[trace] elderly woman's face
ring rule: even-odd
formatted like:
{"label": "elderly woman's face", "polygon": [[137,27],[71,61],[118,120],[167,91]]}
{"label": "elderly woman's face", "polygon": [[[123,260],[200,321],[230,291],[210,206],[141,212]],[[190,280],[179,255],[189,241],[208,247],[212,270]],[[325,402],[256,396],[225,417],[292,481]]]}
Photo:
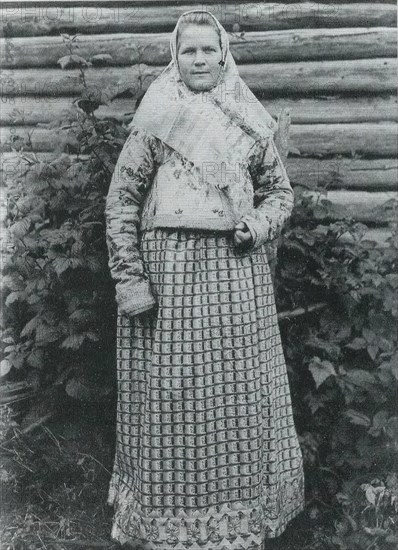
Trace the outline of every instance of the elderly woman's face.
{"label": "elderly woman's face", "polygon": [[221,67],[219,64],[222,58],[222,54],[218,32],[213,27],[209,26],[190,25],[183,29],[179,38],[178,45],[177,58],[181,76],[187,86],[193,90],[204,91],[211,89],[216,83]]}

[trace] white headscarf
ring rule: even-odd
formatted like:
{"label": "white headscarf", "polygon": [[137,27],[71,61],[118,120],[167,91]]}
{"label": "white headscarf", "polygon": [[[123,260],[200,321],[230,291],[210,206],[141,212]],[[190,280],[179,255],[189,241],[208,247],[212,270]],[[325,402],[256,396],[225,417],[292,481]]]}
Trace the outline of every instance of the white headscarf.
{"label": "white headscarf", "polygon": [[[158,77],[152,82],[142,100],[129,128],[140,127],[161,140],[198,166],[206,162],[223,163],[230,167],[245,157],[256,142],[273,136],[277,124],[240,77],[236,64],[230,52],[228,34],[213,14],[202,10],[189,10],[180,16],[170,38],[171,61]],[[185,16],[192,13],[205,13],[212,17],[219,32],[222,55],[220,62],[221,68],[216,84],[208,91],[196,91],[189,88],[184,82],[179,71],[177,56],[177,34],[179,25]]]}

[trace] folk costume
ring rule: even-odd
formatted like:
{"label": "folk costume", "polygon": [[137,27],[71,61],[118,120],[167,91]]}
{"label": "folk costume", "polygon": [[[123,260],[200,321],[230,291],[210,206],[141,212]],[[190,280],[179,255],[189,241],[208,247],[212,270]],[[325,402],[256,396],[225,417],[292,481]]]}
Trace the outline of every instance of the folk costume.
{"label": "folk costume", "polygon": [[[189,89],[180,76],[177,58],[177,28],[183,18],[182,14],[170,38],[172,61],[148,89],[132,121],[131,130],[115,167],[106,203],[107,239],[111,274],[115,280],[118,309],[117,332],[117,371],[118,385],[116,453],[108,500],[115,507],[112,538],[141,550],[261,550],[265,539],[280,535],[288,522],[304,508],[302,457],[293,419],[290,393],[265,245],[279,234],[293,207],[293,192],[273,139],[276,124],[239,76],[229,48],[227,32],[212,15],[219,31],[222,53],[220,77],[212,90],[200,92]],[[245,222],[253,238],[251,247],[241,249],[233,243],[233,229],[240,220]]]}

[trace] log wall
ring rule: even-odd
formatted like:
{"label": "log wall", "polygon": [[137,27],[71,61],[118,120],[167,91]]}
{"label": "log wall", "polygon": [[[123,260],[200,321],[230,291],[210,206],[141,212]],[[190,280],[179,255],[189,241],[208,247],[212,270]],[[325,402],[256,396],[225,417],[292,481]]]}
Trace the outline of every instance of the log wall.
{"label": "log wall", "polygon": [[326,197],[337,205],[335,217],[348,214],[369,225],[371,235],[381,241],[389,234],[383,228],[391,216],[391,210],[384,211],[383,205],[397,196],[398,117],[396,87],[396,6],[394,1],[278,2],[220,2],[209,0],[200,3],[187,0],[93,1],[87,0],[66,2],[4,2],[1,9],[0,52],[2,71],[1,75],[0,146],[3,153],[1,173],[10,177],[14,165],[13,140],[30,133],[33,150],[44,157],[63,139],[60,131],[52,131],[44,126],[62,113],[80,93],[82,86],[77,70],[61,70],[58,60],[68,53],[61,33],[77,34],[78,54],[88,59],[97,54],[111,54],[110,65],[90,67],[86,73],[87,83],[110,95],[120,90],[120,96],[98,110],[99,116],[129,121],[135,112],[136,102],[170,59],[169,36],[180,14],[190,9],[207,9],[216,15],[229,33],[232,53],[237,63],[242,77],[275,119],[282,108],[289,108],[291,116],[291,151],[286,163],[293,186],[302,186],[310,191],[320,184],[327,189]]}

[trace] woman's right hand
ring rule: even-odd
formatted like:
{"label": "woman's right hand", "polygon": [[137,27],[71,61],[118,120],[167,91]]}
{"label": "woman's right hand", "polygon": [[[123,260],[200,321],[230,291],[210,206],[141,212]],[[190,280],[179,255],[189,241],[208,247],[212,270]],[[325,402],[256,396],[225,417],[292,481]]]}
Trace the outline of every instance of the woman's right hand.
{"label": "woman's right hand", "polygon": [[253,243],[253,239],[250,231],[247,226],[244,222],[240,222],[235,226],[234,239],[234,243],[241,248],[249,248]]}

